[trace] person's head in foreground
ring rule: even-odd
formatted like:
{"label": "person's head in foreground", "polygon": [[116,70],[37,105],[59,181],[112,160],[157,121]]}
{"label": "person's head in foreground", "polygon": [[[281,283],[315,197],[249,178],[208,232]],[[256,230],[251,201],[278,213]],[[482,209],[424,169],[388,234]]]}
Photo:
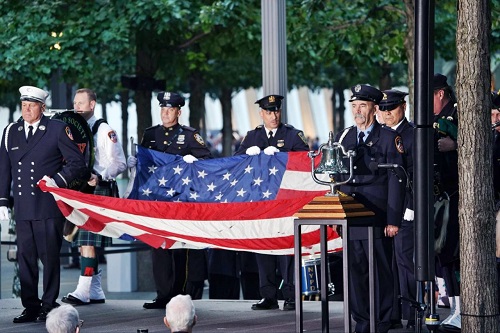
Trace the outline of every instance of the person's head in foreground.
{"label": "person's head in foreground", "polygon": [[68,304],[52,309],[48,314],[46,321],[46,328],[49,333],[76,333],[80,332],[80,328],[83,322],[79,318],[79,312],[72,306]]}
{"label": "person's head in foreground", "polygon": [[195,313],[195,309],[193,301],[189,295],[178,295],[173,297],[170,301],[166,306],[166,314],[164,318],[164,322],[167,327],[173,332],[187,332],[191,333],[192,329],[196,322],[197,317]]}

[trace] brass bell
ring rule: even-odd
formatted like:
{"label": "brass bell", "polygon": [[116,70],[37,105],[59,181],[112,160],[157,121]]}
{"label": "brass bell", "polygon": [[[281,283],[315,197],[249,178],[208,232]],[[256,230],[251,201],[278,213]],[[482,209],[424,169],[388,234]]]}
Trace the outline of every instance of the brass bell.
{"label": "brass bell", "polygon": [[330,130],[328,143],[321,145],[319,149],[322,155],[321,160],[318,166],[315,170],[315,173],[321,174],[326,173],[330,174],[331,173],[347,173],[348,171],[344,166],[341,159],[342,154],[341,153],[341,149],[338,145],[334,145],[333,136],[333,132]]}

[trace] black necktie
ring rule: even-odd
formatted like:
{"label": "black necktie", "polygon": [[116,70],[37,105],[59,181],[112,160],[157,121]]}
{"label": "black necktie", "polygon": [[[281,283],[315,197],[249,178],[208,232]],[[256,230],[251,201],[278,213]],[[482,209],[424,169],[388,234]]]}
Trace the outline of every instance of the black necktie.
{"label": "black necktie", "polygon": [[358,135],[358,144],[360,145],[364,143],[363,137],[364,139],[365,134],[364,132],[360,132]]}
{"label": "black necktie", "polygon": [[269,131],[269,139],[270,141],[273,137],[273,131]]}
{"label": "black necktie", "polygon": [[27,137],[27,142],[29,142],[33,135],[33,126],[30,125],[28,128],[29,129]]}

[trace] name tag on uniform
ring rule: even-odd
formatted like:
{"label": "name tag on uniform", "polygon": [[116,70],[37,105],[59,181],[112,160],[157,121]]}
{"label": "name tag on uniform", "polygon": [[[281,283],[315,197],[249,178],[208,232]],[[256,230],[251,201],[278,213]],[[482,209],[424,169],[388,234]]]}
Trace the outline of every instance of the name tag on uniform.
{"label": "name tag on uniform", "polygon": [[15,150],[19,149],[19,147],[13,147],[9,150]]}

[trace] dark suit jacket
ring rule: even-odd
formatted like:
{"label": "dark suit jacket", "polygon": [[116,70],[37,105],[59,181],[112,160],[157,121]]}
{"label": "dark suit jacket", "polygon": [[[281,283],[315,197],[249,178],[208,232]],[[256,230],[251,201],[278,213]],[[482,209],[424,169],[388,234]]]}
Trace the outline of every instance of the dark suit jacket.
{"label": "dark suit jacket", "polygon": [[309,146],[306,144],[303,132],[287,124],[280,124],[273,138],[269,140],[264,126],[262,125],[257,126],[254,130],[248,131],[246,135],[238,149],[235,153],[235,155],[245,154],[246,150],[250,147],[257,146],[262,150],[270,146],[277,147],[281,152],[300,151],[309,151]]}
{"label": "dark suit jacket", "polygon": [[[404,165],[402,146],[397,145],[401,139],[397,133],[391,129],[375,123],[372,131],[363,144],[357,146],[357,130],[355,126],[349,128],[337,134],[334,141],[338,142],[343,133],[347,131],[341,142],[345,149],[357,151],[354,160],[354,177],[348,184],[340,186],[340,191],[349,195],[375,213],[372,221],[379,228],[375,228],[375,237],[382,237],[384,226],[389,225],[400,226],[403,213],[403,208],[405,193],[405,176],[396,170],[380,169],[373,169],[376,164],[385,163]],[[364,228],[352,228],[351,239],[366,239],[367,235]],[[344,164],[349,170],[349,160],[345,158]],[[338,179],[346,179],[347,175],[341,175]]]}
{"label": "dark suit jacket", "polygon": [[[413,182],[413,153],[414,131],[415,125],[404,118],[402,122],[397,129],[397,132],[402,136],[405,152],[404,156],[405,160],[404,167],[408,174],[410,182]],[[405,210],[407,208],[413,210],[413,192],[408,187],[406,190]]]}
{"label": "dark suit jacket", "polygon": [[23,120],[8,125],[4,130],[0,150],[0,201],[0,206],[7,206],[12,187],[12,194],[14,198],[14,207],[17,220],[35,220],[59,217],[63,216],[58,207],[52,194],[43,192],[37,187],[37,182],[46,175],[53,178],[59,187],[64,188],[72,181],[77,178],[88,180],[90,173],[85,163],[84,157],[77,145],[72,139],[70,129],[64,122],[57,120],[52,120],[45,116],[42,116],[39,126],[28,144],[26,140]]}

